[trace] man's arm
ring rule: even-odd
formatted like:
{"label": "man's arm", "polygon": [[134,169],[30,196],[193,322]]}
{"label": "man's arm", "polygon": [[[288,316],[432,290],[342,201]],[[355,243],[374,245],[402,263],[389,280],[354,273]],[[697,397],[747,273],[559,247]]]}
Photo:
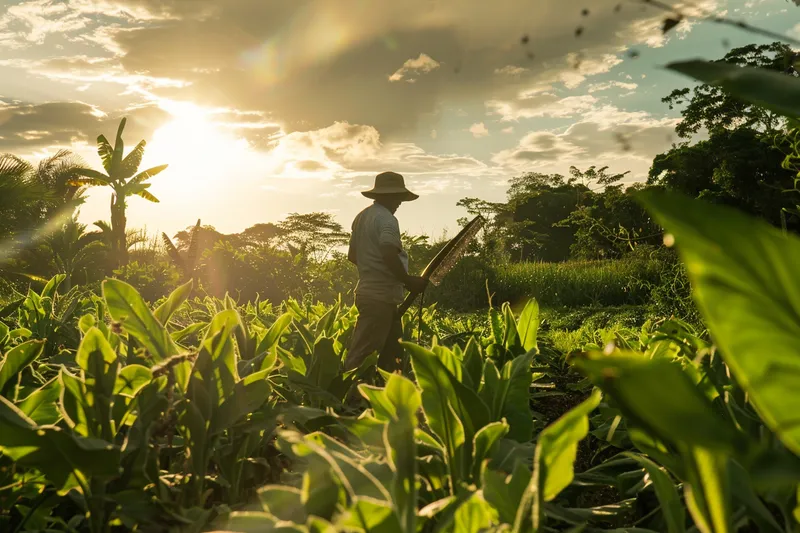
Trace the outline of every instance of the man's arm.
{"label": "man's arm", "polygon": [[395,246],[387,244],[382,244],[380,248],[382,256],[384,262],[395,277],[404,284],[409,291],[417,293],[422,292],[427,285],[427,281],[423,278],[415,276],[411,276],[407,273],[399,256],[399,251]]}
{"label": "man's arm", "polygon": [[348,255],[348,260],[352,263],[357,266],[357,257],[354,245],[352,241],[349,246]]}

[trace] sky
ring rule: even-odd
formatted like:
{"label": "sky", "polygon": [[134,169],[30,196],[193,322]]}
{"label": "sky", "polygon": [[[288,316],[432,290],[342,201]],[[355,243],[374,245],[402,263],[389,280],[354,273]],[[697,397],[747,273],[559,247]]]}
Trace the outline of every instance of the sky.
{"label": "sky", "polygon": [[[397,214],[402,230],[438,237],[457,228],[456,220],[467,213],[455,203],[466,196],[502,202],[510,179],[525,172],[568,173],[570,167],[607,166],[630,182],[645,180],[652,158],[680,140],[673,133],[679,114],[660,100],[674,89],[691,85],[690,81],[663,68],[673,60],[721,58],[729,48],[770,41],[732,27],[703,21],[703,16],[723,16],[800,38],[800,9],[791,0],[698,0],[668,4],[689,16],[665,36],[660,28],[667,13],[639,0],[499,0],[405,0],[398,2],[365,0],[0,0],[0,150],[36,161],[61,148],[69,148],[100,170],[94,139],[101,133],[113,140],[121,116],[128,117],[124,138],[128,149],[144,138],[148,143],[142,169],[166,163],[170,167],[152,180],[151,192],[161,200],[157,205],[135,196],[128,203],[128,226],[172,234],[200,220],[230,234],[260,222],[275,222],[294,212],[328,211],[347,229],[356,213],[370,203],[359,192],[371,187],[375,175],[387,169],[402,173],[419,199],[402,206]],[[109,191],[93,188],[79,218],[87,223],[109,218]]]}

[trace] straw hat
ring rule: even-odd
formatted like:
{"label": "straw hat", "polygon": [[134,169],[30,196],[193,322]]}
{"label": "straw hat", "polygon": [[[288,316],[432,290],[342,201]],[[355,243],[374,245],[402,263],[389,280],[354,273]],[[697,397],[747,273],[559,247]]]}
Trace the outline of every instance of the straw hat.
{"label": "straw hat", "polygon": [[384,172],[376,176],[373,189],[361,192],[365,197],[375,199],[380,196],[389,194],[396,195],[402,195],[403,201],[412,201],[418,198],[419,196],[406,189],[403,176],[394,172]]}

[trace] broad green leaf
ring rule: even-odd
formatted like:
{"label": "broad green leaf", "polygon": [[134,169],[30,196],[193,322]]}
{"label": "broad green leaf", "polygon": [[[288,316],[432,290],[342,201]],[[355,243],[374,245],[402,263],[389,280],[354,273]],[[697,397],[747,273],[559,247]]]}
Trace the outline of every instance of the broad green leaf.
{"label": "broad green leaf", "polygon": [[332,518],[340,501],[340,496],[341,488],[334,478],[329,469],[322,469],[308,468],[303,475],[303,483],[301,496],[301,500],[308,514],[327,519]]}
{"label": "broad green leaf", "polygon": [[531,365],[533,357],[533,351],[514,358],[504,364],[492,403],[492,420],[496,421],[506,417],[510,427],[508,437],[519,442],[527,442],[531,440],[533,429],[533,418],[530,408]]}
{"label": "broad green leaf", "polygon": [[677,363],[663,358],[647,359],[640,354],[621,353],[607,356],[601,353],[589,353],[575,361],[575,365],[599,387],[616,401],[621,410],[632,422],[648,431],[661,440],[681,445],[701,446],[721,451],[744,450],[747,446],[743,434],[739,432],[725,419],[717,414],[709,401]]}
{"label": "broad green leaf", "polygon": [[724,359],[736,380],[748,394],[750,400],[767,426],[796,454],[800,454],[800,398],[796,393],[800,388],[800,349],[796,340],[800,337],[800,280],[797,276],[797,266],[800,262],[800,238],[785,235],[766,223],[728,208],[691,200],[678,195],[650,193],[641,197],[652,214],[673,235],[694,287],[694,295]]}
{"label": "broad green leaf", "polygon": [[537,447],[540,451],[535,467],[539,469],[539,474],[544,501],[551,501],[565,488],[570,484],[574,476],[573,464],[576,457],[578,444],[588,433],[589,426],[588,415],[599,405],[601,397],[600,391],[595,390],[589,398],[563,415],[543,430],[539,436]]}
{"label": "broad green leaf", "polygon": [[328,389],[333,381],[340,373],[342,364],[341,359],[334,350],[332,339],[322,337],[313,346],[312,364],[308,374],[308,378],[311,383],[324,390]]}
{"label": "broad green leaf", "polygon": [[454,521],[455,531],[462,533],[479,533],[486,530],[495,523],[497,522],[498,514],[495,508],[487,502],[481,490],[474,493],[455,510]]}
{"label": "broad green leaf", "polygon": [[746,470],[742,466],[732,461],[728,463],[728,473],[730,477],[731,494],[734,499],[748,509],[750,517],[757,526],[759,531],[765,533],[783,533],[784,529],[777,522],[774,516],[762,501],[753,488]]}
{"label": "broad green leaf", "polygon": [[514,533],[520,533],[525,530],[530,516],[535,531],[539,528],[543,513],[543,504],[554,499],[559,493],[571,483],[574,477],[574,463],[577,453],[578,444],[588,433],[589,428],[588,415],[600,404],[601,392],[595,389],[589,398],[569,411],[544,429],[539,435],[534,458],[534,472],[516,515],[514,523]]}
{"label": "broad green leaf", "polygon": [[800,81],[792,76],[761,68],[745,67],[723,62],[713,62],[698,60],[675,62],[668,64],[667,68],[693,78],[707,84],[718,86],[727,92],[741,99],[764,107],[782,115],[793,118],[800,117]]}
{"label": "broad green leaf", "polygon": [[269,513],[253,511],[237,511],[230,514],[224,522],[224,528],[219,530],[215,530],[210,533],[262,533],[266,531],[274,532],[276,528],[277,518]]}
{"label": "broad green leaf", "polygon": [[50,279],[45,286],[41,292],[40,295],[41,298],[48,298],[52,299],[55,295],[58,288],[61,284],[66,278],[66,274],[57,274]]}
{"label": "broad green leaf", "polygon": [[45,341],[39,340],[29,340],[15,347],[8,351],[2,361],[0,368],[0,394],[7,394],[8,389],[16,384],[17,375],[25,368],[38,358],[44,349]]}
{"label": "broad green leaf", "polygon": [[536,299],[530,299],[524,308],[517,323],[517,329],[519,333],[520,342],[525,352],[530,352],[536,350],[537,346],[537,337],[539,325],[539,306]]}
{"label": "broad green leaf", "polygon": [[151,355],[157,362],[178,354],[178,349],[166,330],[149,309],[143,299],[131,285],[116,279],[106,279],[102,285],[103,295],[107,305],[109,313],[115,321],[121,322],[125,330],[142,343]]}
{"label": "broad green leaf", "polygon": [[0,396],[0,451],[21,466],[41,471],[56,488],[59,495],[63,496],[72,489],[81,491],[91,478],[110,479],[119,475],[120,449],[102,440],[77,437],[70,432],[54,426],[38,426],[19,409],[6,399]]}
{"label": "broad green leaf", "polygon": [[416,531],[417,493],[416,484],[417,462],[417,449],[415,437],[415,430],[417,423],[417,414],[421,405],[421,396],[414,383],[398,374],[393,374],[389,379],[386,388],[386,396],[393,408],[393,419],[388,422],[386,429],[387,450],[394,472],[392,487],[393,502],[403,531]]}
{"label": "broad green leaf", "polygon": [[52,425],[57,423],[61,417],[58,407],[58,402],[61,392],[61,385],[58,378],[54,378],[30,394],[18,404],[19,410],[23,413],[38,425]]}
{"label": "broad green leaf", "polygon": [[118,373],[113,394],[115,394],[133,398],[139,391],[153,380],[153,376],[152,372],[149,368],[139,365],[129,365],[122,368]]}
{"label": "broad green leaf", "polygon": [[457,483],[463,478],[461,449],[465,442],[465,432],[463,423],[453,410],[451,401],[455,401],[455,395],[446,369],[433,353],[419,346],[409,343],[402,343],[410,355],[415,376],[422,391],[422,398],[423,410],[429,426],[444,445],[447,452],[447,462],[453,477],[453,483]]}
{"label": "broad green leaf", "polygon": [[92,327],[86,333],[80,344],[74,360],[83,371],[91,373],[90,359],[93,353],[97,352],[104,363],[111,364],[117,360],[117,356],[103,334],[96,327]]}
{"label": "broad green leaf", "polygon": [[647,472],[650,479],[653,483],[661,508],[662,514],[667,525],[667,531],[670,533],[681,533],[685,531],[685,510],[682,503],[676,486],[664,468],[659,466],[649,459],[642,455],[631,453],[626,454],[639,463]]}
{"label": "broad green leaf", "polygon": [[176,288],[162,304],[155,310],[154,315],[157,320],[163,325],[166,326],[172,316],[188,298],[193,288],[193,281],[191,280],[186,283]]}
{"label": "broad green leaf", "polygon": [[277,345],[281,337],[292,322],[292,312],[287,312],[282,315],[275,321],[260,342],[257,349],[257,353],[262,353],[270,350]]}
{"label": "broad green leaf", "polygon": [[475,434],[473,446],[473,455],[472,472],[473,480],[476,482],[481,479],[481,473],[484,462],[493,452],[497,444],[509,431],[509,425],[504,421],[490,423],[482,428]]}
{"label": "broad green leaf", "polygon": [[516,321],[512,310],[509,303],[505,302],[502,307],[502,311],[504,320],[504,334],[502,344],[507,350],[509,350],[517,346],[521,346],[520,339],[517,329]]}
{"label": "broad green leaf", "polygon": [[684,486],[687,507],[690,511],[697,527],[702,533],[727,533],[731,531],[731,513],[729,482],[727,472],[728,457],[722,454],[695,446],[685,457],[690,464],[688,479]]}
{"label": "broad green leaf", "polygon": [[302,502],[302,494],[300,490],[289,486],[281,485],[267,485],[258,490],[258,497],[264,509],[276,517],[281,520],[303,523],[306,521],[307,515],[305,508]]}
{"label": "broad green leaf", "polygon": [[513,524],[521,501],[531,479],[531,471],[522,463],[518,461],[511,475],[491,469],[484,469],[482,483],[484,498],[497,509],[500,521],[507,524]]}
{"label": "broad green leaf", "polygon": [[367,498],[357,498],[342,518],[336,525],[346,531],[352,528],[360,528],[368,533],[404,533],[397,518],[389,504]]}

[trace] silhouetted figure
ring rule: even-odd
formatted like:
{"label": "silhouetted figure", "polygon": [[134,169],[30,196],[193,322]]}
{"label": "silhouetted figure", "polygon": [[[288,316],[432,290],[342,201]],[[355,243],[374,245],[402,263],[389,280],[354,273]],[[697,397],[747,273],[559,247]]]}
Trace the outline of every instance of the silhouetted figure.
{"label": "silhouetted figure", "polygon": [[361,194],[374,200],[373,204],[359,213],[353,222],[348,259],[358,267],[359,279],[355,292],[355,302],[359,314],[346,361],[346,369],[357,368],[371,353],[380,352],[378,365],[387,372],[396,370],[403,351],[398,341],[402,336],[402,326],[398,308],[404,297],[404,286],[413,292],[421,292],[427,283],[426,279],[408,275],[408,257],[402,246],[399,224],[394,214],[401,203],[415,200],[419,196],[406,189],[402,175],[392,172],[385,172],[376,176],[374,188]]}

